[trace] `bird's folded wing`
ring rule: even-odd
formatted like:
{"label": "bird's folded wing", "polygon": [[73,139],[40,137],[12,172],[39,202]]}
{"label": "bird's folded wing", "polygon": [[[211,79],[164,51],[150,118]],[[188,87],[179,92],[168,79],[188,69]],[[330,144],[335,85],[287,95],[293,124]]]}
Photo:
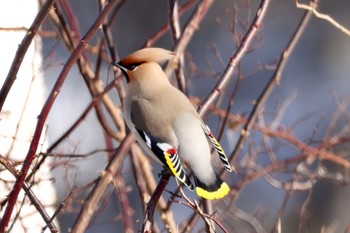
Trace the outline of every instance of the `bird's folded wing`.
{"label": "bird's folded wing", "polygon": [[166,166],[177,179],[188,187],[190,190],[194,190],[194,187],[190,180],[181,164],[181,162],[176,149],[172,146],[167,143],[157,141],[153,138],[145,133],[144,131],[137,129],[136,129],[139,134],[143,140],[146,144],[151,150],[157,158],[161,161],[164,166]]}

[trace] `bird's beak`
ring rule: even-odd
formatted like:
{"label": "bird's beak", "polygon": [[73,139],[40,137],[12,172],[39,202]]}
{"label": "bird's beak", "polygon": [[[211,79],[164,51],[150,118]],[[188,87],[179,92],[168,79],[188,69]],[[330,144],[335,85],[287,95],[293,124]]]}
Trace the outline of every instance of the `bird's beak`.
{"label": "bird's beak", "polygon": [[129,83],[130,79],[128,75],[127,70],[124,66],[122,66],[120,61],[118,62],[112,62],[111,65],[118,67],[122,72],[123,73],[125,77],[127,82]]}
{"label": "bird's beak", "polygon": [[120,60],[119,62],[112,62],[111,65],[115,66],[122,70],[122,71],[126,71],[126,69],[123,65],[122,67]]}

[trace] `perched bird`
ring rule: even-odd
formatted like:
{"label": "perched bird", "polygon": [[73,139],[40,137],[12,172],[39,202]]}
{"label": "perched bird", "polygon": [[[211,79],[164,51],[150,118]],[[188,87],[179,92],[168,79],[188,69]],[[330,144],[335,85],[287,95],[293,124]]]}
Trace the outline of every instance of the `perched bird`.
{"label": "perched bird", "polygon": [[223,149],[210,130],[204,123],[188,98],[180,91],[171,84],[159,64],[161,62],[172,59],[175,55],[170,51],[159,48],[144,48],[129,55],[120,61],[111,64],[121,69],[127,81],[126,96],[123,104],[125,120],[129,128],[135,135],[142,147],[151,155],[168,168],[174,176],[191,190],[195,188],[182,166],[185,165],[192,170],[194,177],[196,188],[196,193],[200,196],[207,199],[218,199],[223,197],[229,192],[230,188],[217,174],[214,170],[211,163],[211,154],[209,140],[212,144],[228,171],[232,170]]}

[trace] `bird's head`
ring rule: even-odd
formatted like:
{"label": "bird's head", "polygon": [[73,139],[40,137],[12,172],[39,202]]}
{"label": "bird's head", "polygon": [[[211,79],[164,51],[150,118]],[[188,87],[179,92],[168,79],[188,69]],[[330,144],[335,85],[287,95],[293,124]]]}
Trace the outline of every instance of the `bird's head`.
{"label": "bird's head", "polygon": [[118,62],[114,62],[113,65],[121,69],[128,83],[129,82],[134,80],[136,81],[145,77],[152,77],[156,78],[165,75],[160,67],[159,63],[172,59],[174,57],[174,53],[168,50],[160,48],[144,48],[133,53],[127,56]]}

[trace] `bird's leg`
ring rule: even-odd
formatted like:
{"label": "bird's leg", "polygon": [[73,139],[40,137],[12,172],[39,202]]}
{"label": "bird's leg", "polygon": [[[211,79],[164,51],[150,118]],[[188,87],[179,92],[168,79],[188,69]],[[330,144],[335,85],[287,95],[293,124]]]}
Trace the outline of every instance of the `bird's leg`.
{"label": "bird's leg", "polygon": [[171,171],[166,167],[164,165],[163,168],[159,174],[158,175],[159,178],[161,178],[166,175],[170,175],[168,174],[172,175]]}

